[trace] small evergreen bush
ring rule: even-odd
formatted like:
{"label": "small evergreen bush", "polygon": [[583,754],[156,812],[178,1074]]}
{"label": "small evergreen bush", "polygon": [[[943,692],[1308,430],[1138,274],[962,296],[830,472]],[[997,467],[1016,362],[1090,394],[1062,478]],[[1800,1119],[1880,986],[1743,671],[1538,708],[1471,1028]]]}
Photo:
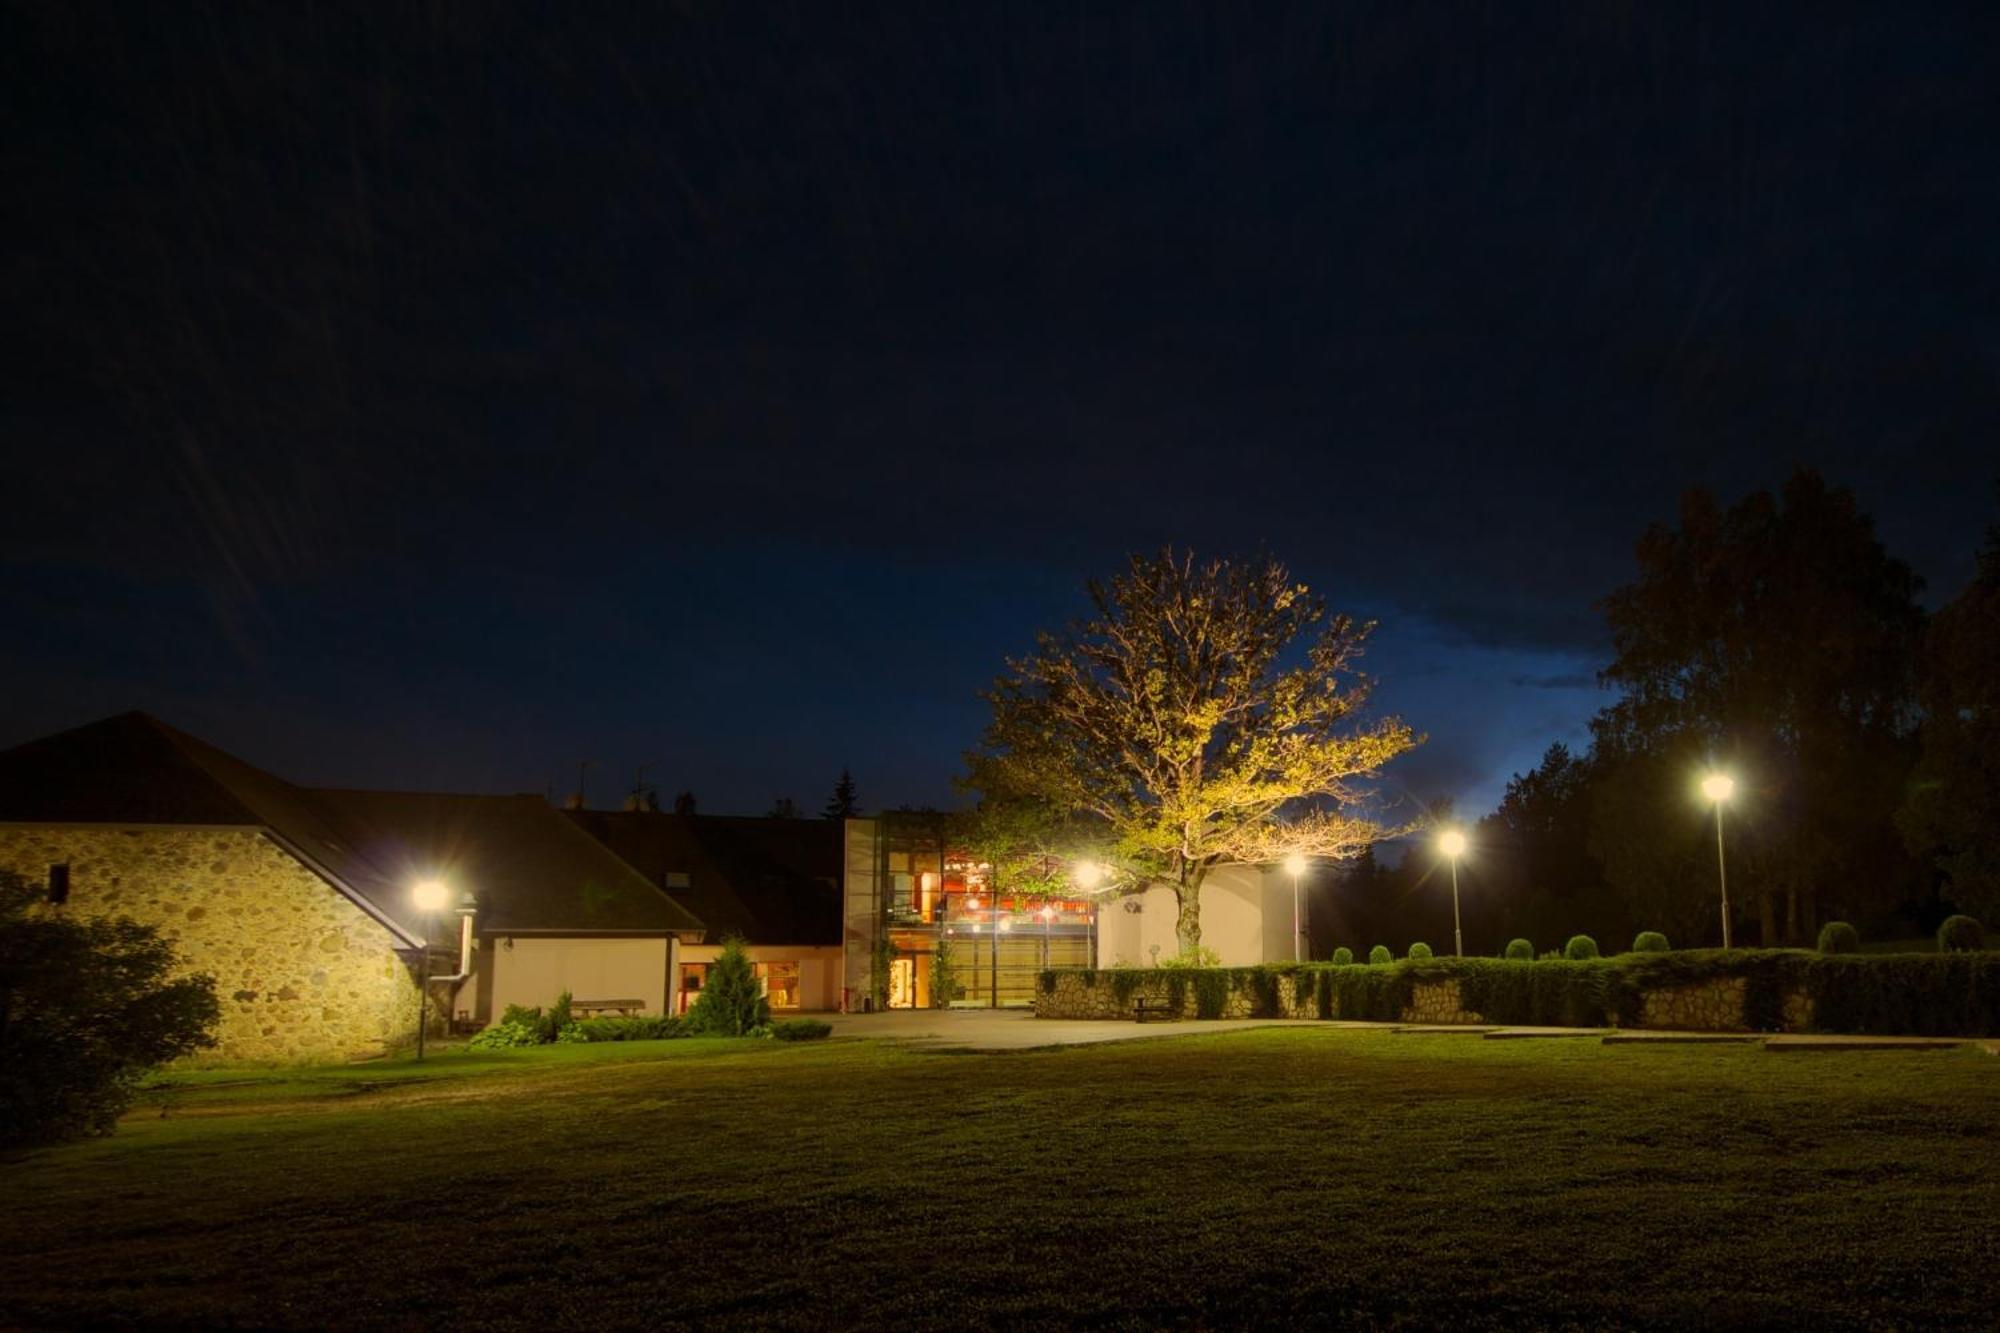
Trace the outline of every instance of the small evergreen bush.
{"label": "small evergreen bush", "polygon": [[771,1024],[770,1009],[740,936],[725,939],[721,953],[709,967],[700,995],[688,1016],[690,1025],[698,1032],[709,1035],[745,1036]]}
{"label": "small evergreen bush", "polygon": [[1844,954],[1856,952],[1859,944],[1858,932],[1851,924],[1841,921],[1833,921],[1825,924],[1819,933],[1817,948],[1821,954]]}
{"label": "small evergreen bush", "polygon": [[1387,964],[1394,960],[1390,950],[1386,946],[1378,945],[1370,949],[1369,963],[1375,965]]}
{"label": "small evergreen bush", "polygon": [[831,1035],[833,1029],[830,1023],[818,1020],[800,1018],[780,1021],[770,1025],[770,1036],[779,1041],[795,1042],[825,1039]]}
{"label": "small evergreen bush", "polygon": [[1334,949],[1331,960],[1333,964],[1341,966],[1351,965],[1355,959],[1352,950],[1344,945]]}
{"label": "small evergreen bush", "polygon": [[533,1046],[541,1044],[536,1028],[516,1021],[504,1021],[488,1027],[472,1037],[467,1044],[470,1049],[483,1050]]}
{"label": "small evergreen bush", "polygon": [[1672,951],[1667,937],[1663,933],[1656,931],[1642,931],[1634,939],[1630,950],[1635,953],[1663,953]]}
{"label": "small evergreen bush", "polygon": [[1431,959],[1434,955],[1429,945],[1422,942],[1412,943],[1407,952],[1407,958],[1418,961]]}
{"label": "small evergreen bush", "polygon": [[1984,948],[1984,932],[1980,923],[1974,918],[1964,915],[1952,915],[1940,925],[1937,934],[1939,952],[1968,952],[1979,951]]}
{"label": "small evergreen bush", "polygon": [[1599,958],[1599,950],[1593,938],[1579,934],[1571,938],[1564,947],[1563,956],[1570,961],[1580,961]]}
{"label": "small evergreen bush", "polygon": [[1532,942],[1524,938],[1516,938],[1509,942],[1504,953],[1506,959],[1518,961],[1533,961],[1535,957],[1535,951]]}

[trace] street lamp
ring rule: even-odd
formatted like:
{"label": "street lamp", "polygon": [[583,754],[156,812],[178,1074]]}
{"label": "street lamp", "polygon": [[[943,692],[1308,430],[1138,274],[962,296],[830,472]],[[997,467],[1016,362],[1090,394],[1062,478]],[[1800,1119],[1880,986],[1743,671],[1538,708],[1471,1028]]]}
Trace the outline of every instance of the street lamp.
{"label": "street lamp", "polygon": [[1733,795],[1735,784],[1734,778],[1725,773],[1711,772],[1702,779],[1700,786],[1703,796],[1714,805],[1715,810],[1723,948],[1732,948],[1732,932],[1727,890],[1723,832],[1723,807]]}
{"label": "street lamp", "polygon": [[1450,860],[1454,922],[1454,956],[1463,956],[1458,883],[1458,861],[1467,849],[1467,839],[1463,832],[1457,829],[1448,829],[1439,836],[1437,844],[1439,851]]}
{"label": "street lamp", "polygon": [[1301,924],[1300,881],[1308,866],[1308,860],[1303,854],[1295,852],[1286,857],[1283,864],[1292,881],[1294,905],[1293,935],[1295,963],[1301,960]]}
{"label": "street lamp", "polygon": [[1086,895],[1092,895],[1085,903],[1087,932],[1087,955],[1086,966],[1097,967],[1097,918],[1098,904],[1093,894],[1105,876],[1104,868],[1094,861],[1084,860],[1076,863],[1071,872],[1073,880]]}
{"label": "street lamp", "polygon": [[435,918],[449,902],[449,890],[443,882],[433,877],[418,881],[412,888],[412,901],[420,914],[423,924],[422,956],[420,963],[420,1011],[416,1058],[420,1062],[424,1059],[430,974],[430,943]]}

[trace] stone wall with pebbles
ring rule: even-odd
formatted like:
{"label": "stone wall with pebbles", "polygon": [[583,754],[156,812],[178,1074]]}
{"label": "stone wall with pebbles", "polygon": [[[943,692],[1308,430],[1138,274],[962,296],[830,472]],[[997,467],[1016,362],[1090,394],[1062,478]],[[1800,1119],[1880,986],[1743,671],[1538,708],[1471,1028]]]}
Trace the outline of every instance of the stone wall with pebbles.
{"label": "stone wall with pebbles", "polygon": [[410,969],[393,950],[394,938],[387,929],[256,829],[0,824],[0,869],[11,870],[33,886],[47,885],[50,865],[68,863],[71,889],[63,912],[92,916],[124,916],[159,928],[177,943],[189,971],[213,976],[222,1013],[216,1048],[193,1059],[206,1063],[333,1061],[379,1055],[414,1036],[419,998]]}

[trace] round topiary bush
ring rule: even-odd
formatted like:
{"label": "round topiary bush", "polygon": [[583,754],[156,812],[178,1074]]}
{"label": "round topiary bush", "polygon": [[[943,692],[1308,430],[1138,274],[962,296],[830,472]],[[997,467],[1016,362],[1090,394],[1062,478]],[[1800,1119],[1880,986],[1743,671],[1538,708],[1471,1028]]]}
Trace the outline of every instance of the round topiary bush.
{"label": "round topiary bush", "polygon": [[1668,938],[1662,933],[1657,931],[1642,931],[1635,938],[1630,950],[1635,953],[1668,952],[1671,948]]}
{"label": "round topiary bush", "polygon": [[1336,948],[1333,952],[1331,961],[1336,965],[1351,965],[1355,959],[1352,950],[1344,945]]}
{"label": "round topiary bush", "polygon": [[1412,943],[1407,952],[1407,958],[1414,960],[1426,960],[1433,957],[1433,952],[1427,944],[1422,942]]}
{"label": "round topiary bush", "polygon": [[1962,952],[1977,951],[1984,948],[1984,932],[1980,923],[1974,918],[1964,915],[1952,915],[1940,925],[1937,935],[1938,945],[1940,952]]}
{"label": "round topiary bush", "polygon": [[1369,963],[1374,964],[1386,964],[1394,960],[1390,950],[1386,946],[1378,945],[1372,948],[1369,955]]}
{"label": "round topiary bush", "polygon": [[1517,938],[1510,941],[1505,948],[1504,957],[1510,960],[1527,961],[1533,961],[1535,957],[1534,946],[1530,940],[1523,938]]}
{"label": "round topiary bush", "polygon": [[1818,938],[1818,951],[1823,954],[1840,954],[1856,952],[1859,944],[1858,933],[1851,924],[1841,921],[1834,921],[1824,924]]}
{"label": "round topiary bush", "polygon": [[1564,947],[1564,957],[1570,960],[1584,960],[1599,958],[1599,951],[1594,939],[1586,935],[1578,935],[1572,937]]}

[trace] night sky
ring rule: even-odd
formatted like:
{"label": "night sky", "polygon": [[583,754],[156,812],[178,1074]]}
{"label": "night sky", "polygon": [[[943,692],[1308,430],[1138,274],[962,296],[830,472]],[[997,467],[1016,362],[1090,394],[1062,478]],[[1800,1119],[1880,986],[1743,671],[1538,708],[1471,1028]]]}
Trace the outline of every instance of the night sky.
{"label": "night sky", "polygon": [[1377,618],[1378,701],[1432,737],[1385,776],[1385,794],[1452,795],[1476,814],[1553,739],[1582,740],[1605,643],[1592,602],[1632,574],[1631,543],[1696,483],[1734,497],[1808,464],[1852,488],[1939,602],[1969,579],[2000,469],[2000,163],[1994,6],[1532,5],[809,5],[596,6],[263,7],[264,13],[19,4],[0,10],[5,199],[0,745],[138,706],[296,780],[360,786],[568,792],[587,757],[593,804],[615,803],[642,762],[665,794],[692,787],[705,811],[757,813],[782,794],[815,811],[844,763],[868,805],[956,801],[950,783],[984,716],[975,692],[1128,551],[1172,541],[1219,554],[1269,547],[1340,608]]}

